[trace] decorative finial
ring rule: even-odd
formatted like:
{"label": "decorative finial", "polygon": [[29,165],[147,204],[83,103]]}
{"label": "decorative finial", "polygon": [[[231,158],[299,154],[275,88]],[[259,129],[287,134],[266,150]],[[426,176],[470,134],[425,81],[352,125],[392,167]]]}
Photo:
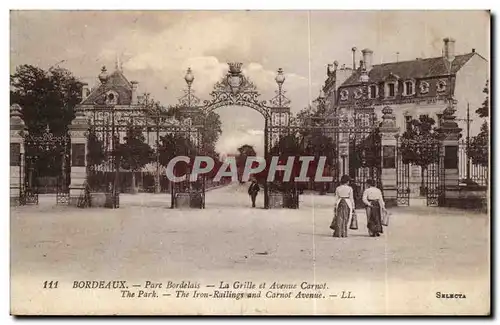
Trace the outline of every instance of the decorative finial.
{"label": "decorative finial", "polygon": [[98,77],[101,82],[101,83],[105,83],[108,79],[109,76],[108,75],[107,70],[105,66],[103,66],[101,70],[101,72]]}
{"label": "decorative finial", "polygon": [[242,63],[236,62],[231,62],[229,63],[228,64],[229,68],[229,72],[234,75],[240,74],[241,72]]}
{"label": "decorative finial", "polygon": [[395,115],[393,114],[393,110],[391,107],[387,106],[386,106],[382,109],[382,113],[383,113],[381,126],[384,127],[395,127],[396,125],[395,121],[396,119]]}

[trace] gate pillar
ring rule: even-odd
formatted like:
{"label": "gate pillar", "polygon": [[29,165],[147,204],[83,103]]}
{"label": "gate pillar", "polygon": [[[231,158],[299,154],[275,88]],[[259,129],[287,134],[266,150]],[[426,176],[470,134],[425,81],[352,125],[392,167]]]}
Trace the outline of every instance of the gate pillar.
{"label": "gate pillar", "polygon": [[440,148],[439,175],[439,183],[440,189],[438,201],[439,206],[445,206],[459,204],[459,180],[459,171],[458,156],[459,140],[461,137],[461,129],[457,125],[454,106],[450,104],[443,112],[438,131],[441,136]]}
{"label": "gate pillar", "polygon": [[85,190],[87,175],[86,161],[87,159],[87,135],[89,124],[82,111],[77,111],[75,118],[69,127],[69,131],[71,139],[71,152],[70,193],[69,205],[76,206],[80,205],[85,195]]}
{"label": "gate pillar", "polygon": [[17,104],[13,104],[10,109],[10,205],[20,205],[22,202],[22,191],[25,180],[24,165],[25,167],[24,151],[25,152],[23,136],[27,129],[24,122],[21,117],[21,107]]}
{"label": "gate pillar", "polygon": [[396,118],[391,107],[385,106],[382,111],[383,115],[382,117],[383,121],[381,123],[379,128],[381,139],[381,180],[382,187],[381,189],[384,195],[384,199],[387,207],[397,206],[397,175],[396,164],[397,136],[399,132],[399,127],[396,126]]}

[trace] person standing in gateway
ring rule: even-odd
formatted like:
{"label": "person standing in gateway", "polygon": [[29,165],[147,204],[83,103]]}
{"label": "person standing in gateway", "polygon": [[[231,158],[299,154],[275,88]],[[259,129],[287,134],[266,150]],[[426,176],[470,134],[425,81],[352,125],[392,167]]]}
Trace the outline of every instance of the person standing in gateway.
{"label": "person standing in gateway", "polygon": [[250,187],[249,185],[248,194],[250,195],[252,203],[252,208],[255,208],[256,206],[256,199],[257,195],[260,190],[260,187],[255,178],[252,178],[252,181]]}

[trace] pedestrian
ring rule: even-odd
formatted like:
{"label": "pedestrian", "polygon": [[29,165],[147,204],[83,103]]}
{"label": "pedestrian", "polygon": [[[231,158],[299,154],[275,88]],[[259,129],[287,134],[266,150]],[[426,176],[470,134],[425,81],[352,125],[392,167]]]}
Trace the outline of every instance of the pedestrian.
{"label": "pedestrian", "polygon": [[252,203],[252,208],[255,208],[256,206],[256,199],[257,195],[260,190],[260,187],[255,178],[254,179],[253,177],[250,185],[248,189],[248,193],[251,199]]}
{"label": "pedestrian", "polygon": [[349,220],[352,215],[354,218],[354,209],[355,207],[354,202],[353,191],[352,187],[348,185],[350,179],[348,175],[345,175],[341,177],[340,185],[336,188],[335,192],[334,215],[330,228],[334,231],[333,233],[333,237],[347,237],[347,232]]}
{"label": "pedestrian", "polygon": [[367,223],[368,232],[370,237],[374,237],[379,236],[383,233],[382,221],[381,214],[386,212],[382,192],[375,186],[375,182],[370,178],[366,183],[368,187],[364,190],[362,199],[365,205],[366,205]]}

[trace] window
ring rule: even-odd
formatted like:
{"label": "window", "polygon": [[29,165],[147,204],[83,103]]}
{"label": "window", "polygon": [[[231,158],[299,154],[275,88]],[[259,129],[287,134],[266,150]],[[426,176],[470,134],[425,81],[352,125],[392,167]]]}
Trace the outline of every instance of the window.
{"label": "window", "polygon": [[442,92],[446,90],[446,81],[442,80],[441,80],[437,83],[437,90],[438,92]]}
{"label": "window", "polygon": [[347,100],[348,98],[348,91],[344,89],[344,91],[343,89],[340,93],[341,100]]}
{"label": "window", "polygon": [[118,104],[118,95],[117,93],[113,91],[108,91],[110,92],[107,92],[105,97],[105,101],[107,105],[114,105]]}
{"label": "window", "polygon": [[420,93],[425,94],[429,92],[429,83],[428,83],[424,81],[423,80],[420,84]]}
{"label": "window", "polygon": [[375,85],[371,85],[369,89],[369,96],[372,100],[373,99],[377,98],[377,86]]}
{"label": "window", "polygon": [[406,130],[404,131],[408,131],[411,130],[411,125],[412,117],[408,115],[406,115],[405,118],[405,122]]}
{"label": "window", "polygon": [[406,81],[404,85],[405,85],[405,95],[408,96],[413,95],[414,93],[414,83],[411,81]]}
{"label": "window", "polygon": [[388,83],[388,97],[394,97],[395,95],[395,85],[394,83],[390,83],[389,85]]}

